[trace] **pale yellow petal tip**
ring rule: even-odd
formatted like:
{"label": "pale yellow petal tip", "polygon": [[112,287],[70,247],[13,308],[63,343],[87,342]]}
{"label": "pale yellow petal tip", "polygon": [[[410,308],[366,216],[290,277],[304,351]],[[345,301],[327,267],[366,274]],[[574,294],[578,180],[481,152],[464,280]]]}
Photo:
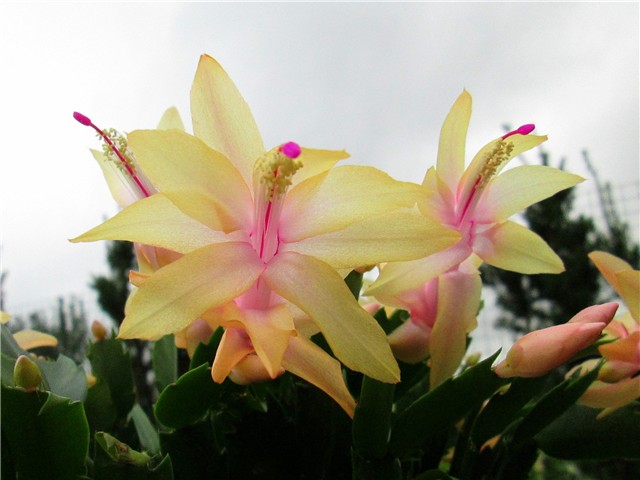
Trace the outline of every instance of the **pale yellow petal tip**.
{"label": "pale yellow petal tip", "polygon": [[1,324],[5,324],[10,320],[11,316],[11,315],[3,311],[0,311],[0,322]]}
{"label": "pale yellow petal tip", "polygon": [[58,345],[58,340],[54,336],[30,329],[25,329],[15,333],[14,337],[19,346],[25,350],[28,350],[41,347],[54,347]]}

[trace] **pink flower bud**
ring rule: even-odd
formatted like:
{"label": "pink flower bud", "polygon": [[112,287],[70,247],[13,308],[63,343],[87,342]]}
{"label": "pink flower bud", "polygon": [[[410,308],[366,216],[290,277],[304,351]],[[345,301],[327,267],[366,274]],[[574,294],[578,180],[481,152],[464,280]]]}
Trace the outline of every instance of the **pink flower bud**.
{"label": "pink flower bud", "polygon": [[566,362],[578,352],[592,344],[600,335],[607,323],[598,322],[589,324],[571,323],[555,326],[532,332],[518,339],[508,353],[507,358],[496,366],[494,372],[502,378],[516,377],[536,377],[544,375],[550,371]]}
{"label": "pink flower bud", "polygon": [[581,324],[602,322],[608,325],[613,318],[619,305],[615,302],[610,302],[604,304],[591,306],[584,309],[579,312],[566,323],[583,323]]}

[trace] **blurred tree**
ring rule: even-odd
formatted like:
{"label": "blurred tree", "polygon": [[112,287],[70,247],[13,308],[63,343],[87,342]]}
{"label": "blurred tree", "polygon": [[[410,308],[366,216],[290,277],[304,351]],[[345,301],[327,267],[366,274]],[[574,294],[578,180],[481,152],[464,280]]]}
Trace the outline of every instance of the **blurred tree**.
{"label": "blurred tree", "polygon": [[[107,243],[107,260],[110,271],[107,276],[94,276],[91,286],[97,293],[99,306],[112,320],[117,328],[121,324],[125,317],[124,309],[130,290],[128,275],[130,270],[138,268],[132,243],[123,241],[112,241]],[[153,384],[150,349],[149,342],[141,340],[128,340],[124,342],[130,351],[138,400],[140,404],[149,413],[153,404],[155,394]]]}

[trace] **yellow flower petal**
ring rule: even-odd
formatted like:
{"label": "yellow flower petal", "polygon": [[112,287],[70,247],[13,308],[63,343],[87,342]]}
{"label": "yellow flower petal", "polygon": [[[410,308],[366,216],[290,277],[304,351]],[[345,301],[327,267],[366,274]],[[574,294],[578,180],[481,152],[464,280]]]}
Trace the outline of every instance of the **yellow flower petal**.
{"label": "yellow flower petal", "polygon": [[11,315],[3,311],[0,311],[0,323],[3,324],[7,323],[10,320],[11,316]]}
{"label": "yellow flower petal", "polygon": [[422,215],[415,209],[405,209],[372,217],[353,223],[340,230],[306,238],[297,242],[283,244],[280,251],[291,251],[315,257],[336,268],[353,268],[366,265],[372,265],[382,262],[392,262],[410,260],[424,257],[447,248],[459,240],[460,236],[456,231],[448,229]]}
{"label": "yellow flower petal", "polygon": [[319,347],[309,340],[302,336],[295,336],[290,338],[289,344],[283,359],[283,365],[286,370],[316,386],[333,398],[349,416],[353,417],[356,403],[345,385],[340,364],[337,360],[331,357]]}
{"label": "yellow flower petal", "polygon": [[451,190],[455,191],[459,180],[462,175],[464,170],[466,137],[471,115],[472,105],[472,99],[470,94],[464,89],[452,107],[444,122],[440,133],[437,162],[437,172],[444,182],[448,185]]}
{"label": "yellow flower petal", "polygon": [[606,409],[597,416],[600,418],[607,415],[640,397],[640,376],[626,379],[612,384],[596,380],[591,385],[579,400],[579,403],[594,408],[604,408]]}
{"label": "yellow flower petal", "polygon": [[187,253],[209,244],[223,242],[238,239],[238,235],[230,236],[212,230],[182,213],[177,207],[162,194],[158,194],[139,200],[123,210],[107,221],[70,241],[74,243],[101,240],[124,240],[162,247],[180,253]]}
{"label": "yellow flower petal", "polygon": [[560,191],[574,186],[583,181],[582,177],[575,175],[550,167],[535,165],[524,165],[509,170],[496,177],[488,186],[481,199],[482,205],[477,208],[474,217],[477,222],[484,223],[502,222],[514,214],[534,204],[551,196]]}
{"label": "yellow flower petal", "polygon": [[482,284],[479,274],[467,274],[460,272],[452,272],[440,276],[438,287],[438,311],[433,329],[430,337],[429,346],[431,358],[430,387],[432,389],[452,376],[458,368],[464,356],[466,349],[466,334],[473,327],[480,304]]}
{"label": "yellow flower petal", "polygon": [[259,131],[249,107],[230,78],[220,65],[212,57],[202,54],[196,73],[191,92],[191,109],[194,133],[213,149],[225,155],[235,166],[239,171],[247,184],[251,185],[253,173],[253,165],[256,159],[265,151]]}
{"label": "yellow flower petal", "polygon": [[399,369],[388,344],[384,333],[373,317],[360,307],[340,276],[328,265],[314,258],[289,252],[277,255],[269,264],[263,275],[264,280],[271,289],[300,308],[317,324],[334,353],[348,368],[358,371],[383,382],[394,383],[399,381]]}
{"label": "yellow flower petal", "polygon": [[616,277],[617,272],[634,269],[630,264],[616,256],[602,251],[595,251],[588,254],[588,256],[598,269],[603,276],[620,296],[618,280]]}
{"label": "yellow flower petal", "polygon": [[127,207],[139,199],[138,194],[135,193],[125,179],[125,177],[114,162],[110,160],[100,151],[91,149],[91,152],[101,169],[110,192],[117,204],[122,208]]}
{"label": "yellow flower petal", "polygon": [[382,302],[389,305],[404,308],[399,304],[393,301],[393,296],[401,292],[415,289],[466,259],[472,252],[469,246],[463,242],[459,242],[452,247],[422,259],[398,263],[389,263],[385,265],[376,281],[366,290],[365,294],[374,296]]}
{"label": "yellow flower petal", "polygon": [[640,331],[637,331],[624,338],[619,339],[613,342],[607,343],[599,346],[598,350],[602,356],[611,361],[616,361],[634,364],[637,364],[640,370]]}
{"label": "yellow flower petal", "polygon": [[302,152],[298,159],[304,166],[292,177],[292,184],[295,185],[311,177],[325,172],[329,170],[338,162],[349,157],[349,155],[345,150],[339,151],[302,148]]}
{"label": "yellow flower petal", "polygon": [[280,237],[286,242],[294,242],[309,237],[342,229],[355,222],[367,219],[372,215],[377,215],[404,207],[412,207],[423,193],[419,185],[394,180],[384,172],[371,167],[353,166],[341,166],[320,175],[316,175],[293,187],[286,196],[281,219]]}
{"label": "yellow flower petal", "polygon": [[633,318],[638,322],[640,322],[640,271],[636,270],[629,270],[616,273],[617,280],[620,291],[620,295],[630,312]]}
{"label": "yellow flower petal", "polygon": [[235,168],[227,158],[210,148],[197,138],[177,130],[161,131],[159,130],[133,131],[128,137],[130,145],[140,166],[156,188],[166,194],[183,212],[215,230],[232,231],[250,226],[253,210],[250,190]]}
{"label": "yellow flower petal", "polygon": [[125,310],[126,316],[119,333],[120,338],[156,339],[167,334],[178,332],[186,327],[208,309],[220,306],[230,301],[251,287],[265,267],[249,244],[241,242],[234,243],[212,244],[190,253],[159,270],[145,281],[139,289],[130,297]]}
{"label": "yellow flower petal", "polygon": [[564,266],[562,261],[553,251],[543,239],[527,228],[510,221],[498,225],[478,235],[475,240],[474,247],[475,253],[487,263],[496,267],[525,274],[552,273],[560,273],[564,271]]}
{"label": "yellow flower petal", "polygon": [[164,113],[157,127],[158,130],[165,130],[176,129],[184,131],[185,130],[183,122],[179,114],[178,110],[174,107],[169,107]]}
{"label": "yellow flower petal", "polygon": [[49,346],[54,347],[58,345],[58,341],[54,336],[33,330],[26,329],[14,333],[14,338],[20,347],[27,350],[40,347]]}

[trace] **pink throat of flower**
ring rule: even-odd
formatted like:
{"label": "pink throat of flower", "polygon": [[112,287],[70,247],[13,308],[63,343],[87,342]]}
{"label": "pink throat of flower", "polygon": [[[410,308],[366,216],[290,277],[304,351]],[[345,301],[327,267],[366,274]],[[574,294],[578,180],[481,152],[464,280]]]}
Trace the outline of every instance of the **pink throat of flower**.
{"label": "pink throat of flower", "polygon": [[147,190],[133,169],[116,146],[108,136],[100,129],[86,116],[78,112],[74,112],[73,115],[74,119],[83,125],[93,128],[103,140],[107,143],[124,166],[130,176],[145,197],[149,197],[151,193]]}

